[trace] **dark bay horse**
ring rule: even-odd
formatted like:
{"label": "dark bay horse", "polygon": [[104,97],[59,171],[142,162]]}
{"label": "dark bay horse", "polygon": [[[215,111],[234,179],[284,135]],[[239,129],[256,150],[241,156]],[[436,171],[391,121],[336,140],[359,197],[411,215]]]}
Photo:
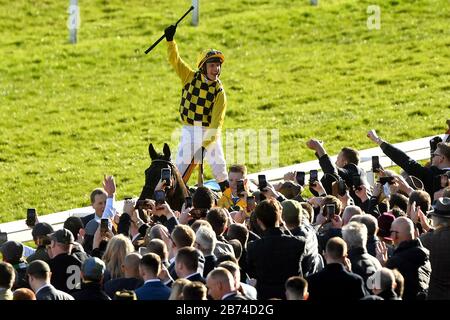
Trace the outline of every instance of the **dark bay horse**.
{"label": "dark bay horse", "polygon": [[163,149],[163,154],[156,152],[152,144],[150,142],[148,149],[151,162],[150,166],[145,171],[145,184],[140,195],[139,199],[153,199],[154,190],[161,177],[161,169],[166,168],[170,168],[174,184],[169,190],[166,190],[166,201],[172,209],[180,211],[185,200],[185,197],[189,195],[189,192],[176,166],[171,162],[171,152],[169,147],[165,142]]}

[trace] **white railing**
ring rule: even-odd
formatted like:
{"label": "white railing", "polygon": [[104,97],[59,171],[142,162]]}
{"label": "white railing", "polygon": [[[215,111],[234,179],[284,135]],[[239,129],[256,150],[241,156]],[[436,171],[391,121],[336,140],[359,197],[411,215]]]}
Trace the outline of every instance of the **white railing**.
{"label": "white railing", "polygon": [[[258,174],[265,174],[268,181],[273,182],[282,180],[285,173],[292,171],[303,171],[307,173],[306,181],[307,180],[309,171],[315,169],[320,171],[320,166],[318,160],[314,160],[298,164],[275,169],[268,170],[248,175],[250,179],[257,180]],[[430,156],[429,141],[433,136],[395,144],[396,147],[408,154],[408,156],[417,161],[428,159]],[[94,212],[91,206],[40,216],[38,218],[40,222],[46,222],[52,225],[55,230],[62,228],[64,222],[68,217],[73,216],[83,217]],[[0,231],[8,233],[8,240],[13,240],[21,242],[32,240],[31,231],[26,225],[24,219],[0,224]],[[369,182],[373,182],[373,176],[371,172],[371,162],[372,156],[379,155],[380,164],[384,167],[389,167],[395,165],[387,156],[385,156],[379,147],[359,151],[360,155],[360,166],[367,171]],[[123,206],[123,201],[117,201],[115,207],[121,213]],[[332,156],[332,161],[335,161],[336,156]],[[444,135],[439,135],[444,139]]]}

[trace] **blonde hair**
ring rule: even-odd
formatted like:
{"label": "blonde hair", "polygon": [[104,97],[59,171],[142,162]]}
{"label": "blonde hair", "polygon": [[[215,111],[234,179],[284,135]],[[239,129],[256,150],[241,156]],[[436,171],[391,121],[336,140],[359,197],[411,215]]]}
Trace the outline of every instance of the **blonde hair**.
{"label": "blonde hair", "polygon": [[180,278],[173,282],[171,289],[171,293],[168,299],[169,300],[183,300],[183,290],[184,286],[192,282],[188,279]]}
{"label": "blonde hair", "polygon": [[119,234],[110,239],[103,255],[102,260],[105,262],[106,268],[109,272],[112,279],[123,277],[124,275],[121,267],[125,260],[125,257],[130,253],[134,252],[134,247],[130,239],[126,237],[122,234]]}

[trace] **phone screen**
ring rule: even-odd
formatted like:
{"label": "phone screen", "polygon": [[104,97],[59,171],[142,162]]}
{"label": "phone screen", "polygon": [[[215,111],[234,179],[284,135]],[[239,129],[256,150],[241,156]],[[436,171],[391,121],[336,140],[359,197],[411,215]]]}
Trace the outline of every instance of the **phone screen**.
{"label": "phone screen", "polygon": [[305,182],[305,172],[296,172],[296,180],[299,185],[304,186]]}
{"label": "phone screen", "polygon": [[238,197],[244,190],[245,192],[244,185],[244,181],[242,180],[238,180],[237,183],[237,193]]}
{"label": "phone screen", "polygon": [[379,161],[379,157],[377,156],[372,156],[372,171],[375,172],[379,172],[379,171],[381,167]]}
{"label": "phone screen", "polygon": [[169,168],[165,168],[161,169],[161,180],[164,181],[165,181],[166,186],[169,187],[171,186],[171,169]]}
{"label": "phone screen", "polygon": [[154,199],[157,205],[158,204],[163,204],[165,201],[165,192],[161,190],[156,190],[158,191],[155,191],[154,195]]}
{"label": "phone screen", "polygon": [[335,209],[336,211],[335,204],[327,204],[326,206],[327,212],[327,216],[329,220],[332,220],[335,214]]}
{"label": "phone screen", "polygon": [[27,214],[26,223],[27,225],[32,227],[35,226],[37,217],[36,210],[35,208],[31,208],[27,209]]}
{"label": "phone screen", "polygon": [[109,226],[108,228],[108,221],[109,223],[108,219],[101,219],[101,221],[100,230],[101,234],[105,234],[108,230]]}
{"label": "phone screen", "polygon": [[266,176],[264,175],[258,175],[258,186],[259,190],[262,190],[266,188],[267,187],[267,183]]}
{"label": "phone screen", "polygon": [[193,202],[192,197],[186,197],[185,200],[185,208],[188,208],[193,207]]}
{"label": "phone screen", "polygon": [[6,242],[8,241],[8,237],[6,232],[0,232],[0,245],[1,245]]}
{"label": "phone screen", "polygon": [[246,209],[247,213],[251,213],[255,208],[256,206],[256,201],[254,196],[248,196],[247,199],[247,207]]}
{"label": "phone screen", "polygon": [[354,175],[352,178],[352,180],[353,184],[356,189],[359,189],[361,185],[361,179],[359,175]]}
{"label": "phone screen", "polygon": [[318,170],[311,170],[310,173],[310,184],[316,182],[314,181],[318,181]]}

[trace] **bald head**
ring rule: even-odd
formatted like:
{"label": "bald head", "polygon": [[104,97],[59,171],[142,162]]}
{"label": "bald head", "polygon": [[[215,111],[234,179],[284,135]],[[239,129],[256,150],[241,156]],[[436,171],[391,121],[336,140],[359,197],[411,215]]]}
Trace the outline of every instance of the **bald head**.
{"label": "bald head", "polygon": [[392,224],[390,229],[392,237],[396,246],[401,242],[414,239],[414,225],[411,219],[402,216],[395,219]]}
{"label": "bald head", "polygon": [[226,268],[218,267],[210,272],[207,277],[207,285],[210,296],[215,300],[221,300],[224,295],[233,291],[234,287],[234,280],[233,276]]}
{"label": "bald head", "polygon": [[369,286],[372,290],[374,294],[378,294],[384,291],[390,290],[395,288],[395,277],[393,271],[387,268],[382,268],[374,273],[368,280],[370,284]]}
{"label": "bald head", "polygon": [[123,265],[124,269],[124,273],[126,278],[136,277],[137,279],[139,276],[139,265],[141,258],[141,256],[137,253],[130,253],[125,257]]}

